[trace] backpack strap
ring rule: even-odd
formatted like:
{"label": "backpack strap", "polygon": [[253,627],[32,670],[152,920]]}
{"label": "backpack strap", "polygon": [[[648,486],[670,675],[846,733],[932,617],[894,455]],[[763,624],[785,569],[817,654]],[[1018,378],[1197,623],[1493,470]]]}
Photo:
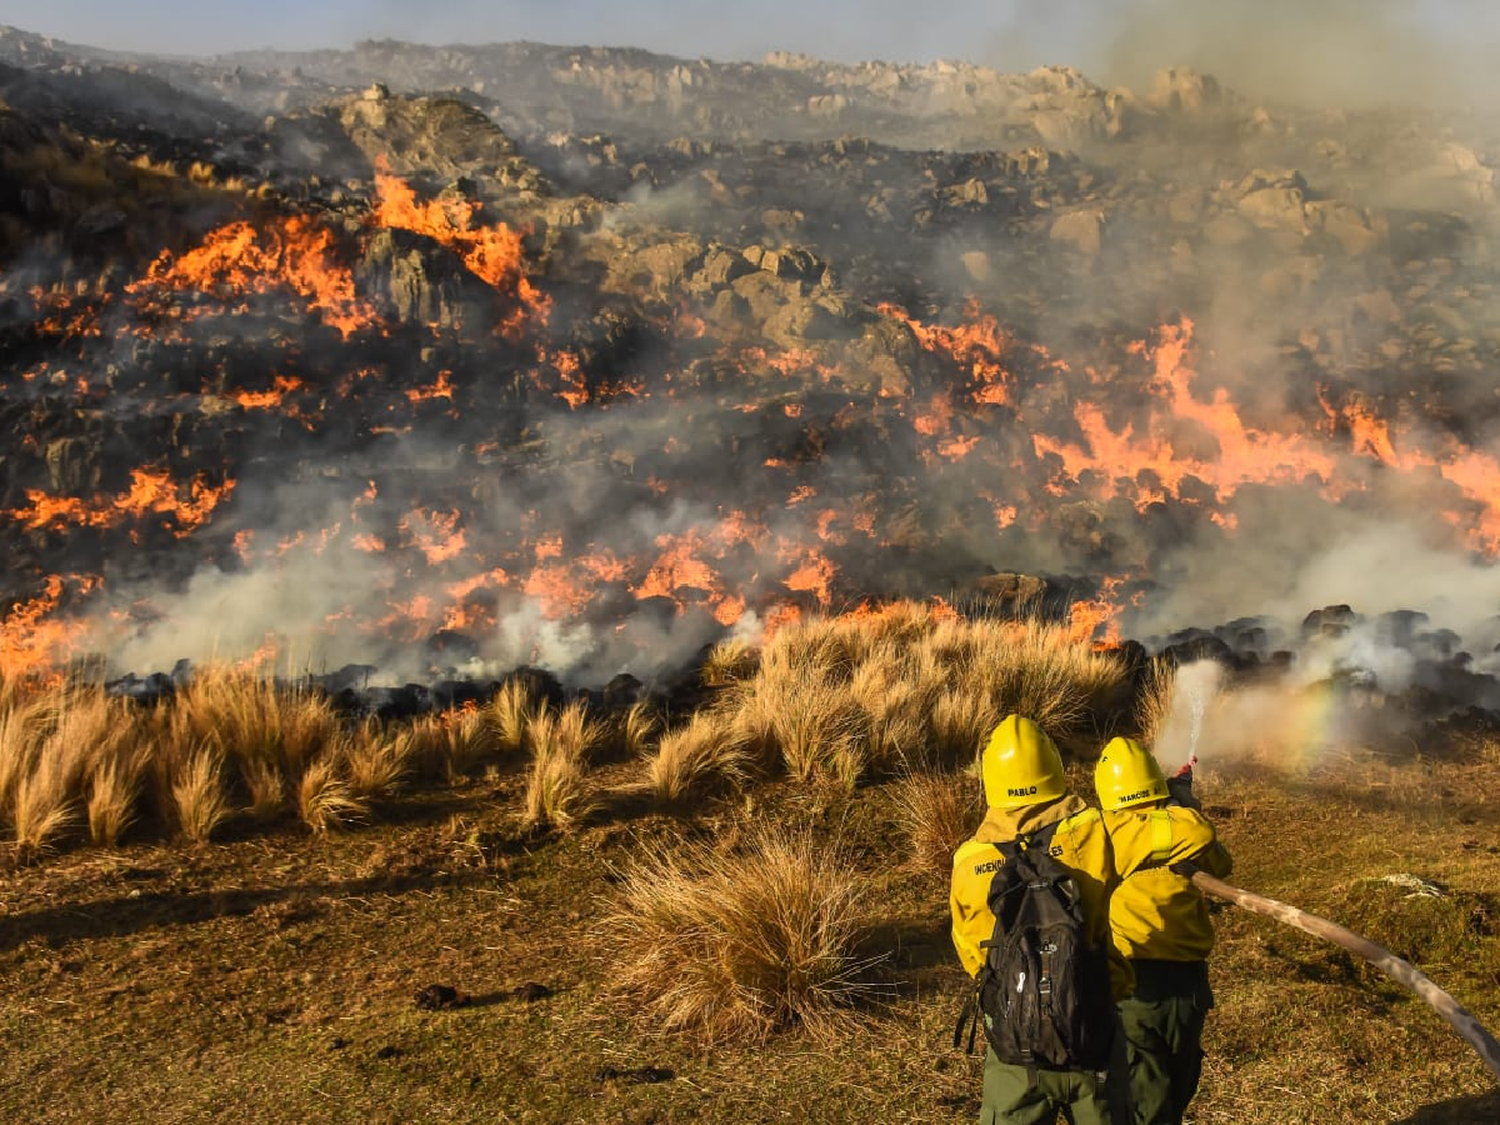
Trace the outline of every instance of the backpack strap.
{"label": "backpack strap", "polygon": [[996,846],[1006,860],[1012,859],[1018,852],[1038,848],[1047,848],[1063,820],[1058,820],[1033,832],[1020,835],[1009,841],[997,843]]}
{"label": "backpack strap", "polygon": [[977,1037],[977,1030],[980,1018],[979,989],[976,982],[976,987],[971,990],[960,1013],[953,1035],[953,1048],[958,1049],[963,1040],[963,1036],[966,1020],[968,1024],[968,1038],[967,1045],[964,1049],[966,1055],[973,1055]]}
{"label": "backpack strap", "polygon": [[1151,841],[1151,859],[1153,863],[1159,864],[1166,860],[1171,853],[1173,837],[1173,830],[1170,811],[1163,809],[1153,809],[1150,813]]}

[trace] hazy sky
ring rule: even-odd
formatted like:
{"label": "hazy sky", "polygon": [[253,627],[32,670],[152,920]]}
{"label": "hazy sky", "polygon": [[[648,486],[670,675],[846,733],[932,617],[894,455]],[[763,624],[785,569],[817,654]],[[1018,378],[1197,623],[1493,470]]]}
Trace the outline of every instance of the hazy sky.
{"label": "hazy sky", "polygon": [[1076,65],[1100,82],[1136,82],[1162,65],[1195,65],[1239,86],[1379,100],[1395,83],[1465,99],[1490,95],[1491,48],[1500,41],[1500,5],[1486,0],[950,0],[941,4],[896,0],[768,0],[723,4],[685,0],[430,0],[255,0],[228,4],[217,0],[3,0],[0,23],[99,47],[166,53],[213,54],[268,46],[286,49],[351,46],[358,39],[390,37],[428,43],[480,43],[528,39],[547,43],[632,46],[691,57],[756,59],[772,48],[787,48],[837,60],[929,61],[936,58],[963,59],[1017,70],[1051,63]]}

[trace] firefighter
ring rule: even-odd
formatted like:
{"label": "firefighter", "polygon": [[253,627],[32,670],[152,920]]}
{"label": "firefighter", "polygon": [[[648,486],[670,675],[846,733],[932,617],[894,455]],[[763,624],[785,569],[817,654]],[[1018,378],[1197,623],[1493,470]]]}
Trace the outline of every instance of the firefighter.
{"label": "firefighter", "polygon": [[1206,962],[1215,938],[1204,897],[1177,863],[1182,858],[1218,878],[1230,874],[1231,860],[1191,792],[1191,769],[1186,767],[1169,782],[1151,752],[1138,740],[1116,737],[1103,748],[1095,770],[1095,786],[1103,811],[1103,821],[1117,855],[1149,852],[1153,860],[1123,875],[1108,904],[1114,948],[1131,966],[1135,993],[1119,1003],[1129,1077],[1129,1091],[1135,1125],[1179,1124],[1198,1086],[1202,1064],[1201,1038],[1207,1011],[1214,1005]]}
{"label": "firefighter", "polygon": [[[1068,792],[1061,759],[1054,742],[1031,720],[1013,714],[996,726],[981,754],[981,773],[987,812],[975,835],[960,845],[954,855],[950,899],[953,941],[963,968],[974,978],[986,959],[982,947],[994,934],[995,918],[988,905],[988,894],[999,857],[998,846],[1056,825],[1047,850],[1073,875],[1084,910],[1090,939],[1101,950],[1109,944],[1107,901],[1118,867],[1099,811]],[[1090,1070],[1031,1068],[1003,1063],[987,1045],[980,1123],[1051,1123],[1060,1109],[1077,1125],[1123,1122],[1118,1110],[1111,1112],[1104,1073]],[[1111,978],[1116,999],[1130,993],[1129,969],[1122,960],[1111,957]]]}

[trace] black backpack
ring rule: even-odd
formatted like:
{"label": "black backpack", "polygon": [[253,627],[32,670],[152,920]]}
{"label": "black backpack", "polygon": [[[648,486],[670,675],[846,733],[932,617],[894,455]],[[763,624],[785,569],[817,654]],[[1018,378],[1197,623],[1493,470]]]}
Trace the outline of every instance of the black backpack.
{"label": "black backpack", "polygon": [[974,1046],[974,1024],[982,1017],[988,1042],[1000,1061],[1029,1068],[1106,1070],[1111,1047],[1115,1017],[1106,949],[1099,943],[1091,943],[1079,890],[1072,874],[1049,853],[1049,845],[1057,824],[998,847],[1004,859],[993,876],[987,902],[997,921],[991,939],[981,944],[987,956],[976,977],[976,987],[955,1029],[954,1046],[960,1043],[965,1019],[970,1019],[968,1050]]}

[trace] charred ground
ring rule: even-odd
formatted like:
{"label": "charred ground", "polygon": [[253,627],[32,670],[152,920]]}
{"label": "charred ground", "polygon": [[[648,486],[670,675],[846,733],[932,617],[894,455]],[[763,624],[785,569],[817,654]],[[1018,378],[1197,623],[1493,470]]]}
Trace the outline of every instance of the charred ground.
{"label": "charred ground", "polygon": [[[1192,70],[1164,71],[1147,91],[1105,90],[1065,67],[1012,76],[962,64],[842,66],[784,54],[746,65],[527,43],[456,49],[367,42],[350,51],[190,60],[130,58],[8,31],[3,39],[5,429],[15,435],[2,482],[12,668],[102,657],[115,671],[150,672],[183,657],[260,655],[324,669],[359,661],[417,680],[545,662],[578,684],[681,667],[722,632],[891,596],[1045,601],[1102,639],[1131,635],[1154,649],[1217,630],[1243,662],[1299,648],[1308,609],[1343,601],[1431,682],[1489,684],[1499,471],[1487,448],[1496,408],[1486,386],[1500,336],[1491,272],[1491,122],[1415,109],[1350,112],[1251,103]],[[1398,568],[1441,570],[1426,585],[1355,577],[1341,590],[1322,573],[1387,550],[1389,539],[1421,547]],[[436,634],[469,637],[467,666],[430,661],[422,645]],[[1413,679],[1351,655],[1333,662],[1403,692]]]}

